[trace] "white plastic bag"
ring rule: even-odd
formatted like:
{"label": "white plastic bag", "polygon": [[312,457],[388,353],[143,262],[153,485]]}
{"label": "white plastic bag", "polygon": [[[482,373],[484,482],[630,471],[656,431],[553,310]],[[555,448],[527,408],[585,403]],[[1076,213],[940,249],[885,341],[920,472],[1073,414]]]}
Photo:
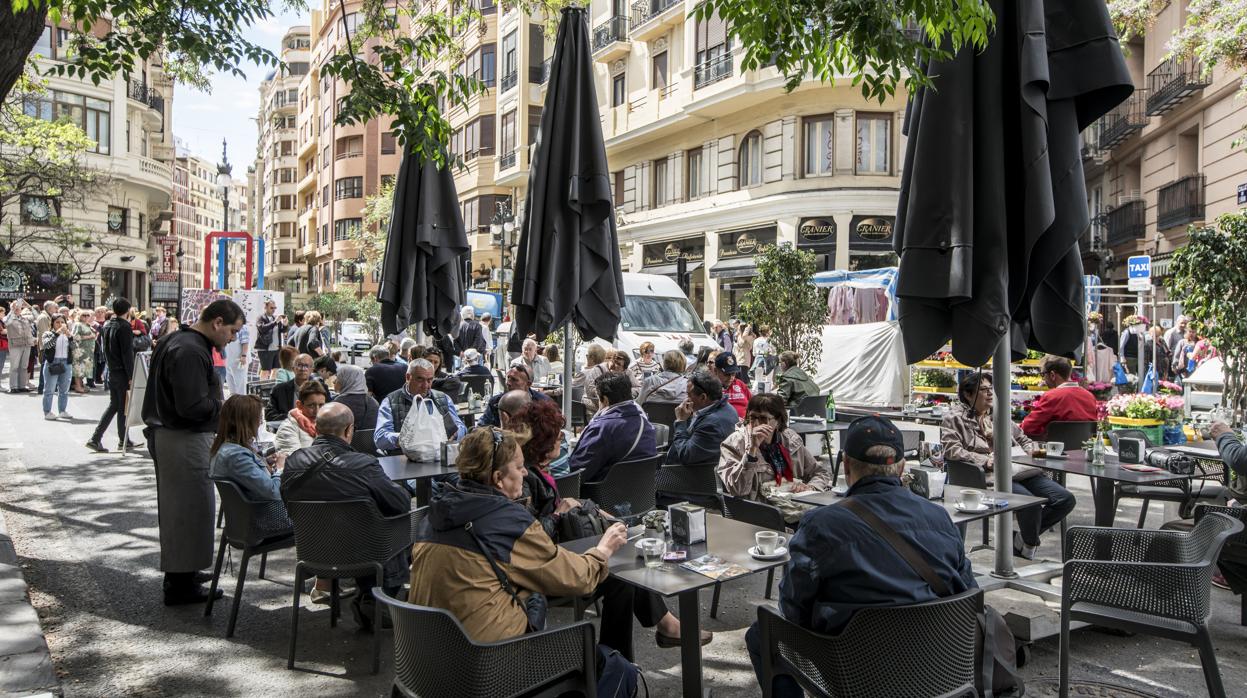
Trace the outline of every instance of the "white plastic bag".
{"label": "white plastic bag", "polygon": [[402,424],[399,437],[399,446],[408,459],[415,461],[438,461],[441,457],[442,444],[447,440],[443,418],[433,399],[416,397]]}

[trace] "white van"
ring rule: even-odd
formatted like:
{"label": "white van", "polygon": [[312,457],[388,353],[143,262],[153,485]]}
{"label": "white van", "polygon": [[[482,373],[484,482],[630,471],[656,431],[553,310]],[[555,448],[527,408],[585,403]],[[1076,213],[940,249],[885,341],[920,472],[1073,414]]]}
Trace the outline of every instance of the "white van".
{"label": "white van", "polygon": [[[613,345],[602,339],[593,340],[600,345],[630,351],[634,359],[640,357],[639,346],[646,341],[653,342],[658,360],[665,351],[678,349],[681,341],[688,339],[693,342],[693,355],[704,346],[717,347],[716,343],[705,330],[703,322],[678,284],[668,276],[634,273],[622,273],[626,303],[622,309],[620,325]],[[584,365],[587,346],[581,346],[577,352],[577,365]]]}

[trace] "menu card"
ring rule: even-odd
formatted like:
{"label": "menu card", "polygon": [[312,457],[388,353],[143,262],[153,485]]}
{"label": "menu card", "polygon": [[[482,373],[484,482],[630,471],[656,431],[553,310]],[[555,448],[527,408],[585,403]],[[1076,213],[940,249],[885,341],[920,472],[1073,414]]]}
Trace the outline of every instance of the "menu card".
{"label": "menu card", "polygon": [[725,580],[747,574],[748,570],[737,564],[728,562],[717,556],[707,554],[681,564],[681,567],[701,574],[716,580]]}

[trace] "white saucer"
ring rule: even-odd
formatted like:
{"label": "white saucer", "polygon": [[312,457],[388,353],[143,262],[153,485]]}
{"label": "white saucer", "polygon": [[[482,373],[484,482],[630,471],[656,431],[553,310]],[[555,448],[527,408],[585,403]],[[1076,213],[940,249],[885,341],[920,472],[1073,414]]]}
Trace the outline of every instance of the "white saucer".
{"label": "white saucer", "polygon": [[787,556],[789,550],[785,547],[778,548],[770,555],[765,555],[759,552],[756,546],[754,546],[748,549],[749,554],[756,559],[766,561],[777,560]]}
{"label": "white saucer", "polygon": [[965,506],[962,502],[956,502],[955,507],[959,512],[966,513],[979,513],[987,511],[991,508],[986,504],[982,503],[977,507],[973,508]]}
{"label": "white saucer", "polygon": [[849,489],[846,485],[837,485],[831,489],[833,494],[837,496],[842,497],[846,495]]}

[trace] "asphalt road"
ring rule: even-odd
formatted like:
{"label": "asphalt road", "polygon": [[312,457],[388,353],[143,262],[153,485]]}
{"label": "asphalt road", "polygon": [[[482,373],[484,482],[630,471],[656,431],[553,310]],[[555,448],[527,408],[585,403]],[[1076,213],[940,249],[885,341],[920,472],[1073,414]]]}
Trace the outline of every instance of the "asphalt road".
{"label": "asphalt road", "polygon": [[[224,578],[227,595],[208,619],[199,607],[164,608],[161,599],[153,470],[150,460],[140,455],[92,454],[83,445],[107,400],[100,394],[71,397],[72,422],[44,422],[36,397],[4,394],[0,400],[0,502],[26,573],[66,696],[387,696],[393,662],[388,630],[383,638],[381,675],[369,676],[370,637],[356,631],[348,613],[336,629],[329,628],[327,607],[310,605],[305,597],[296,671],[286,670],[293,559],[290,550],[270,555],[268,581],[249,573],[235,639],[223,638],[235,578]],[[1145,637],[1121,637],[1085,630],[1074,633],[1074,677],[1111,683],[1137,691],[1116,695],[1204,696],[1198,656],[1191,647]],[[703,625],[717,634],[704,656],[705,678],[716,696],[760,696],[744,648],[743,635],[763,598],[765,576],[757,575],[724,585],[720,619],[709,619],[710,593],[702,594]],[[1238,598],[1215,588],[1213,633],[1229,695],[1247,694],[1247,629],[1239,625]],[[653,696],[679,695],[679,651],[656,649],[649,632],[638,628],[639,659]],[[1056,695],[1049,682],[1057,674],[1057,642],[1053,638],[1034,643],[1031,662],[1023,672],[1033,687],[1028,695]],[[1074,523],[1090,524],[1090,493],[1085,479],[1071,482],[1081,500]],[[1119,516],[1119,526],[1137,519],[1137,503],[1125,502]],[[1057,536],[1048,535],[1041,553],[1057,556]],[[552,623],[568,621],[566,609],[552,609]],[[989,566],[991,552],[975,553],[975,561]],[[1151,523],[1160,523],[1160,505],[1154,505]],[[921,652],[923,648],[898,646],[896,651]],[[111,429],[104,444],[114,446]]]}

